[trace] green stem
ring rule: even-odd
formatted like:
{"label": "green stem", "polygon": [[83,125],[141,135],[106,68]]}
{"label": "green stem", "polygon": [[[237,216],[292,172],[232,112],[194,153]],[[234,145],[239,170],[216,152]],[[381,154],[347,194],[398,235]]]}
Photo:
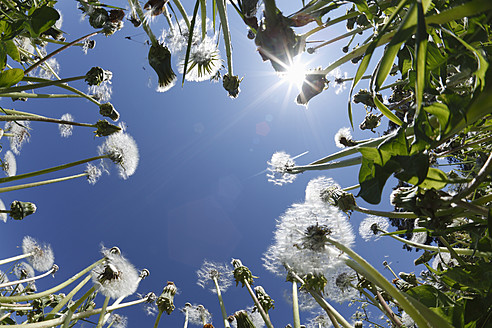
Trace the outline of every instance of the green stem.
{"label": "green stem", "polygon": [[156,319],[154,323],[154,326],[152,327],[156,328],[158,327],[161,317],[163,313],[163,311],[159,311],[156,317]]}
{"label": "green stem", "polygon": [[58,54],[62,51],[66,49],[75,44],[100,33],[98,30],[97,32],[93,32],[87,35],[83,36],[78,39],[63,46],[58,49],[47,55],[43,58],[39,60],[24,71],[24,75],[26,75],[34,69],[43,63],[47,60],[53,57]]}
{"label": "green stem", "polygon": [[88,297],[92,295],[96,290],[96,286],[94,285],[78,300],[72,305],[69,307],[65,317],[63,319],[63,326],[60,328],[68,328],[72,319],[76,309],[82,305]]}
{"label": "green stem", "polygon": [[[16,261],[29,257],[33,255],[32,251],[31,253],[28,253],[12,257],[1,260],[0,261],[0,265],[1,265],[12,262]],[[3,213],[10,213],[10,211],[0,211]],[[1,274],[0,276],[1,278]]]}
{"label": "green stem", "polygon": [[0,297],[0,302],[8,302],[8,303],[29,301],[41,298],[57,292],[62,289],[74,282],[105,260],[105,258],[102,258],[81,271],[70,278],[64,282],[52,288],[45,291],[39,293],[21,296],[8,296]]}
{"label": "green stem", "polygon": [[226,328],[230,328],[230,324],[229,323],[227,314],[220,289],[217,278],[216,277],[212,277],[214,278],[212,279],[216,287],[217,294],[219,301],[222,316],[224,325]]}
{"label": "green stem", "polygon": [[81,123],[70,121],[63,120],[59,119],[50,118],[37,116],[23,115],[0,115],[0,121],[34,121],[54,123],[61,124],[72,125],[76,126],[89,127],[97,128],[96,124]]}
{"label": "green stem", "polygon": [[[221,21],[225,48],[228,66],[228,72],[229,76],[233,76],[232,53],[231,39],[229,31],[229,27],[227,15],[226,10],[226,5],[224,0],[216,0],[216,3],[219,15]],[[266,6],[266,0],[265,3]]]}
{"label": "green stem", "polygon": [[416,213],[410,212],[391,212],[383,211],[371,210],[357,206],[352,209],[354,210],[363,213],[373,215],[390,218],[409,219],[415,219],[420,217],[415,214]]}
{"label": "green stem", "polygon": [[190,28],[190,23],[187,12],[186,11],[180,1],[181,0],[173,0],[173,2],[176,6],[181,14],[188,28],[188,31]]}
{"label": "green stem", "polygon": [[12,286],[17,284],[21,284],[37,280],[45,277],[51,274],[53,274],[58,270],[58,266],[53,266],[50,270],[40,275],[24,279],[15,281],[8,282],[1,284],[0,283],[0,288],[2,288]]}
{"label": "green stem", "polygon": [[312,170],[324,170],[338,168],[347,167],[360,164],[362,160],[362,156],[360,156],[353,158],[344,160],[337,162],[332,161],[332,162],[320,164],[312,164],[305,166],[295,166],[289,169],[293,173],[298,174],[296,173],[301,173],[305,171]]}
{"label": "green stem", "polygon": [[300,319],[299,308],[298,299],[297,286],[297,282],[293,281],[292,282],[292,292],[293,312],[293,322],[294,328],[300,328]]}
{"label": "green stem", "polygon": [[365,272],[361,273],[374,283],[379,286],[395,299],[399,304],[414,320],[417,325],[421,328],[427,327],[430,328],[432,327],[422,315],[403,293],[399,290],[383,276],[371,265],[367,261],[352,250],[344,245],[328,237],[325,237],[328,242],[332,244],[353,259]]}
{"label": "green stem", "polygon": [[362,32],[372,27],[370,26],[369,26],[362,28],[358,28],[346,33],[329,40],[324,42],[317,46],[312,48],[315,50],[335,42],[354,35],[358,33]]}
{"label": "green stem", "polygon": [[[59,87],[68,90],[90,101],[99,106],[102,104],[91,96],[77,89],[66,84],[57,84],[54,86]],[[26,81],[37,82],[50,81],[52,80],[34,77],[24,77],[23,80]]]}
{"label": "green stem", "polygon": [[460,266],[464,267],[467,265],[465,261],[459,256],[458,255],[456,251],[447,241],[443,236],[438,236],[439,239],[443,244],[449,252],[452,257],[453,258],[457,260],[460,265]]}
{"label": "green stem", "polygon": [[104,323],[104,318],[107,311],[107,309],[110,298],[109,296],[106,296],[101,310],[96,328],[102,328],[102,327]]}
{"label": "green stem", "polygon": [[146,21],[145,16],[138,0],[128,0],[131,7],[134,8],[142,24],[142,26],[144,30],[148,36],[150,40],[152,45],[157,46],[160,44],[149,26]]}
{"label": "green stem", "polygon": [[[6,114],[7,115],[15,115],[30,116],[39,117],[43,117],[43,116],[31,113],[21,111],[10,109],[0,108],[0,111]],[[6,133],[4,133],[4,136],[6,136]]]}
{"label": "green stem", "polygon": [[0,178],[0,183],[4,183],[18,180],[32,177],[54,172],[68,168],[83,164],[100,159],[108,158],[108,155],[101,155],[65,164],[45,169],[9,177]]}
{"label": "green stem", "polygon": [[244,283],[258,310],[265,324],[268,328],[273,328],[273,326],[270,320],[269,316],[265,311],[259,302],[258,299],[255,294],[251,287],[251,286],[247,280],[243,280],[242,282]]}
{"label": "green stem", "polygon": [[36,98],[43,99],[50,98],[48,99],[69,98],[80,98],[80,96],[79,95],[67,94],[37,94],[22,92],[11,92],[13,93],[8,93],[2,94],[2,97],[21,98]]}
{"label": "green stem", "polygon": [[62,309],[65,304],[69,302],[80,289],[91,279],[91,275],[88,275],[67,295],[53,308],[51,312],[47,314],[45,320],[47,320],[51,319]]}
{"label": "green stem", "polygon": [[[18,92],[27,90],[31,90],[44,87],[51,86],[78,80],[86,78],[85,74],[84,76],[80,76],[62,79],[60,80],[52,80],[35,84],[30,84],[21,86],[6,88],[0,88],[0,95],[7,93]],[[26,81],[25,77],[22,81]]]}
{"label": "green stem", "polygon": [[202,39],[202,40],[205,39],[206,35],[207,28],[206,27],[207,16],[206,7],[206,0],[200,0],[201,18]]}
{"label": "green stem", "polygon": [[89,175],[85,172],[79,174],[66,177],[59,178],[47,180],[31,183],[24,184],[12,186],[0,188],[0,193],[8,192],[13,191],[30,188],[49,184],[65,181]]}

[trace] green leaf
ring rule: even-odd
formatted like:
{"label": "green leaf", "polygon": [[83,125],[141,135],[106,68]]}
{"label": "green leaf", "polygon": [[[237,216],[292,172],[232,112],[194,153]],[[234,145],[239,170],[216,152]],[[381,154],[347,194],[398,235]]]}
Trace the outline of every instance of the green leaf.
{"label": "green leaf", "polygon": [[409,289],[406,293],[415,298],[424,305],[428,307],[432,307],[449,306],[454,304],[450,298],[445,295],[445,294],[434,287],[430,285],[420,285]]}
{"label": "green leaf", "polygon": [[24,75],[24,71],[23,70],[18,68],[17,68],[6,70],[0,73],[0,88],[4,88],[9,87],[19,82],[23,79]]}
{"label": "green leaf", "polygon": [[360,170],[359,175],[360,190],[358,196],[362,197],[365,201],[371,204],[378,204],[381,200],[381,195],[382,191],[387,179],[391,176],[393,170],[389,165],[385,165],[385,167],[382,167],[363,157]]}
{"label": "green leaf", "polygon": [[[442,317],[438,314],[430,309],[420,302],[418,300],[407,293],[407,297],[408,299],[412,304],[425,318],[430,324],[431,327],[448,328],[454,328],[446,319]],[[423,286],[427,286],[429,285],[425,285]]]}
{"label": "green leaf", "polygon": [[394,175],[399,179],[411,183],[415,185],[422,185],[425,181],[428,176],[429,166],[429,155],[419,153],[409,156],[396,156],[395,160],[398,162],[402,170]]}
{"label": "green leaf", "polygon": [[426,111],[426,112],[435,116],[439,122],[441,132],[445,131],[449,123],[450,112],[446,104],[444,104],[439,102],[435,102],[428,106],[422,108]]}
{"label": "green leaf", "polygon": [[13,40],[5,40],[7,41],[3,41],[6,52],[12,59],[18,62],[21,60],[19,51]]}
{"label": "green leaf", "polygon": [[374,94],[373,99],[375,104],[380,111],[390,120],[394,123],[400,126],[403,125],[403,122],[392,112],[380,101],[376,95],[377,94]]}
{"label": "green leaf", "polygon": [[29,20],[29,25],[32,38],[33,37],[37,37],[44,32],[54,25],[56,21],[60,18],[58,11],[51,7],[47,6],[44,6],[37,9],[30,15]]}
{"label": "green leaf", "polygon": [[[418,185],[422,188],[427,189],[431,189],[433,188],[437,190],[444,188],[447,184],[448,179],[446,174],[442,171],[436,168],[428,168],[427,176],[422,181],[416,177],[410,178],[412,179],[407,180],[410,184]],[[428,166],[428,161],[427,164]]]}
{"label": "green leaf", "polygon": [[188,40],[185,57],[183,73],[182,81],[182,85],[184,85],[189,59],[192,44],[193,33],[197,15],[200,2],[200,0],[197,0],[195,4],[193,15],[190,25],[189,29],[189,33]]}
{"label": "green leaf", "polygon": [[488,293],[492,287],[492,263],[482,262],[481,263],[467,266],[466,268],[460,267],[454,267],[446,271],[442,276],[451,279],[447,281],[453,281],[462,286],[453,285],[460,289],[465,290],[469,288],[479,291],[484,295]]}

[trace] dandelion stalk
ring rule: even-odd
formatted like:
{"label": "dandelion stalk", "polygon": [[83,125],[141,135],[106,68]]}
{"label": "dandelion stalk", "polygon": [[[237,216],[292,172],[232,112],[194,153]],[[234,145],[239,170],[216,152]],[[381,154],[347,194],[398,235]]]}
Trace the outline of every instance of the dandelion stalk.
{"label": "dandelion stalk", "polygon": [[138,0],[128,0],[131,8],[135,8],[134,9],[138,16],[140,21],[142,22],[142,26],[144,30],[148,36],[150,40],[152,45],[156,46],[160,45],[157,39],[151,29],[147,23],[147,20],[145,19],[145,15],[142,9]]}
{"label": "dandelion stalk", "polygon": [[[352,250],[344,245],[330,238],[325,236],[326,241],[332,244],[352,258],[365,272],[360,272],[374,283],[379,286],[394,298],[399,304],[415,321],[418,326],[422,328],[425,327],[433,327],[419,311],[409,299],[399,290],[362,257]],[[351,267],[357,271],[358,267]],[[351,261],[346,261],[348,265]],[[436,328],[438,325],[434,325]]]}
{"label": "dandelion stalk", "polygon": [[[62,324],[64,321],[65,317],[61,317],[59,318],[33,323],[22,324],[18,325],[12,325],[8,327],[15,328],[50,328]],[[137,300],[120,304],[116,306],[111,306],[107,307],[106,311],[111,312],[123,308],[140,304],[147,301],[149,297],[144,297],[144,298]],[[82,312],[74,314],[72,317],[73,320],[78,320],[87,318],[101,313],[103,309],[99,308],[100,309],[89,310]]]}
{"label": "dandelion stalk", "polygon": [[64,282],[52,288],[42,292],[28,295],[20,296],[0,296],[0,302],[8,302],[8,303],[29,301],[41,298],[57,292],[62,289],[71,284],[93,269],[95,267],[103,262],[106,258],[102,258],[81,271],[70,278]]}
{"label": "dandelion stalk", "polygon": [[454,252],[458,255],[469,256],[474,256],[486,258],[492,258],[492,252],[486,252],[478,251],[473,249],[457,248],[452,248],[451,250],[446,247],[433,246],[414,242],[410,240],[405,239],[393,234],[389,234],[387,231],[380,230],[383,236],[389,236],[396,240],[397,240],[406,244],[413,247],[425,250],[439,252],[444,252],[449,253]]}
{"label": "dandelion stalk", "polygon": [[224,0],[216,0],[216,4],[219,15],[221,21],[224,41],[224,46],[225,46],[228,68],[228,75],[232,77],[233,76],[232,53],[231,39],[230,37],[228,21],[226,10],[226,5]]}
{"label": "dandelion stalk", "polygon": [[[243,281],[259,312],[267,327],[269,328],[273,328],[273,326],[270,320],[269,316],[265,311],[259,302],[258,299],[255,294],[251,287],[251,286],[247,280]],[[295,327],[293,328],[297,328],[299,327]]]}
{"label": "dandelion stalk", "polygon": [[176,6],[181,14],[187,26],[187,27],[189,31],[190,26],[190,22],[187,14],[186,11],[180,1],[181,0],[173,0],[173,2]]}
{"label": "dandelion stalk", "polygon": [[218,278],[214,276],[212,276],[212,279],[215,285],[217,294],[218,297],[221,310],[222,317],[223,319],[224,325],[226,328],[230,328],[230,323],[229,325],[228,317],[223,300],[219,285],[218,280]]}
{"label": "dandelion stalk", "polygon": [[[40,83],[24,85],[20,86],[5,88],[0,88],[0,95],[15,92],[19,92],[23,91],[36,89],[51,86],[74,81],[84,79],[86,78],[85,74],[84,76],[79,76],[68,78],[57,80],[52,80],[46,79],[47,81],[40,82]],[[24,77],[23,81],[25,81],[32,80],[27,77]]]}
{"label": "dandelion stalk", "polygon": [[38,94],[22,92],[10,92],[12,93],[8,93],[2,94],[2,97],[21,98],[30,98],[49,99],[70,98],[81,98],[81,96],[76,94]]}
{"label": "dandelion stalk", "polygon": [[8,282],[1,284],[0,283],[0,288],[3,288],[19,284],[21,284],[29,282],[38,280],[56,272],[59,268],[57,265],[53,265],[53,267],[48,271],[40,275],[24,279],[15,281]]}
{"label": "dandelion stalk", "polygon": [[64,318],[62,327],[60,328],[68,328],[71,320],[72,320],[74,314],[76,309],[82,305],[85,300],[97,290],[95,285],[94,285],[79,299],[73,304],[69,307]]}
{"label": "dandelion stalk", "polygon": [[370,26],[366,26],[368,27],[360,28],[360,27],[341,35],[329,40],[322,43],[311,49],[315,50],[330,44],[356,34],[364,31],[372,27]]}
{"label": "dandelion stalk", "polygon": [[37,67],[64,50],[76,44],[102,32],[103,31],[97,31],[88,34],[77,39],[63,46],[47,55],[39,60],[24,71],[24,75],[26,75]]}
{"label": "dandelion stalk", "polygon": [[65,304],[69,302],[80,289],[91,279],[91,275],[88,275],[68,294],[53,308],[51,312],[46,315],[46,320],[48,320],[52,318],[62,309]]}
{"label": "dandelion stalk", "polygon": [[0,188],[0,193],[8,192],[13,191],[30,188],[45,185],[60,182],[87,176],[90,174],[88,172],[83,172],[85,173],[82,173],[65,177],[52,179],[36,182],[18,185]]}
{"label": "dandelion stalk", "polygon": [[106,297],[104,301],[100,315],[98,321],[96,328],[102,328],[103,325],[105,320],[104,320],[107,310],[108,305],[110,298],[111,297],[107,296]]}
{"label": "dandelion stalk", "polygon": [[76,126],[87,127],[98,128],[97,124],[82,123],[70,121],[39,116],[25,115],[0,115],[0,121],[35,121],[52,123],[70,125]]}
{"label": "dandelion stalk", "polygon": [[292,292],[293,312],[293,320],[294,328],[300,328],[300,319],[299,308],[297,286],[297,282],[293,281],[292,282]]}
{"label": "dandelion stalk", "polygon": [[304,166],[294,166],[288,170],[296,174],[311,170],[325,170],[339,168],[352,166],[361,164],[362,160],[361,156],[356,157],[339,161],[338,162],[334,161],[328,163],[318,164],[312,164]]}

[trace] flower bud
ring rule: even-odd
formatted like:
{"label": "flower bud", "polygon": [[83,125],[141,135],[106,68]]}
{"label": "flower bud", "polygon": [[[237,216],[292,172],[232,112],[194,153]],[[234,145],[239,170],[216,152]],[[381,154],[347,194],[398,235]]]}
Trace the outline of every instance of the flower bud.
{"label": "flower bud", "polygon": [[[254,289],[256,296],[261,306],[264,310],[267,314],[269,310],[274,308],[274,301],[266,292],[262,286],[258,286],[254,288]],[[257,305],[255,305],[252,312],[254,312],[258,310],[256,306]]]}
{"label": "flower bud", "polygon": [[158,306],[160,312],[165,312],[169,315],[172,313],[175,308],[174,304],[173,303],[174,297],[177,291],[177,289],[174,283],[173,282],[169,282],[168,281],[167,286],[164,287],[163,291],[156,301],[156,305]]}
{"label": "flower bud", "polygon": [[241,281],[243,287],[248,283],[249,285],[253,284],[253,278],[258,278],[254,276],[253,276],[251,272],[247,267],[242,265],[242,262],[238,259],[233,259],[231,263],[234,267],[234,277],[236,281],[236,287]]}
{"label": "flower bud", "polygon": [[21,220],[25,218],[27,216],[35,213],[36,211],[36,204],[29,202],[15,201],[11,203],[10,211],[11,209],[10,216],[15,220]]}
{"label": "flower bud", "polygon": [[95,124],[97,128],[95,132],[96,137],[107,136],[117,132],[121,131],[121,128],[108,122],[107,120],[100,120]]}
{"label": "flower bud", "polygon": [[107,21],[108,23],[109,19],[109,15],[107,11],[103,8],[99,7],[95,7],[90,11],[89,16],[89,24],[94,28],[99,29],[104,27]]}
{"label": "flower bud", "polygon": [[371,112],[367,112],[364,120],[359,126],[360,130],[370,129],[373,133],[375,128],[379,126],[382,116],[382,114],[378,115],[375,114]]}
{"label": "flower bud", "polygon": [[249,317],[246,311],[242,310],[241,311],[237,311],[234,315],[235,318],[237,323],[237,327],[240,328],[255,328],[254,324],[253,323]]}
{"label": "flower bud", "polygon": [[225,90],[229,92],[229,97],[233,98],[237,98],[238,95],[240,91],[239,85],[242,80],[237,77],[239,76],[230,76],[229,74],[225,74],[223,77],[223,86]]}
{"label": "flower bud", "polygon": [[105,117],[108,117],[114,121],[118,121],[119,117],[119,113],[117,112],[112,104],[108,102],[100,105],[100,114]]}
{"label": "flower bud", "polygon": [[318,291],[322,293],[327,283],[327,279],[321,274],[317,274],[309,273],[302,277],[302,278],[304,282],[301,288],[308,290]]}
{"label": "flower bud", "polygon": [[111,80],[112,76],[112,72],[108,70],[103,70],[102,68],[98,67],[92,67],[86,74],[86,76],[85,81],[91,86],[96,85],[100,85],[102,82]]}
{"label": "flower bud", "polygon": [[152,44],[149,51],[148,58],[150,66],[155,70],[158,76],[158,92],[164,92],[168,90],[173,87],[176,81],[176,76],[172,69],[171,64],[171,54],[168,48],[161,44]]}

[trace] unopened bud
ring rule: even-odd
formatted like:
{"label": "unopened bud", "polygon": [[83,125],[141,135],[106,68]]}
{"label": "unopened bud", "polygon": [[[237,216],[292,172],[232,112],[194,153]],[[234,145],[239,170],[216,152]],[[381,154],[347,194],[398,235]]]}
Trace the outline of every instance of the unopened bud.
{"label": "unopened bud", "polygon": [[108,70],[103,70],[102,68],[98,67],[92,67],[86,74],[86,76],[85,81],[91,86],[96,85],[100,85],[103,81],[107,81],[111,80],[112,76],[112,72]]}
{"label": "unopened bud", "polygon": [[10,211],[11,209],[10,216],[15,220],[21,220],[25,218],[27,216],[35,213],[37,208],[35,204],[30,202],[15,201],[11,203]]}
{"label": "unopened bud", "polygon": [[107,120],[100,120],[95,124],[97,128],[95,132],[96,137],[107,136],[117,132],[121,131],[121,128],[108,122]]}
{"label": "unopened bud", "polygon": [[152,44],[148,54],[148,58],[150,66],[154,69],[158,76],[158,92],[164,92],[168,90],[173,87],[176,81],[176,76],[171,66],[171,53],[167,47],[161,44]]}
{"label": "unopened bud", "polygon": [[100,114],[105,117],[108,117],[114,121],[118,121],[118,120],[120,116],[118,112],[119,111],[116,111],[114,107],[110,102],[102,104],[99,106],[100,110]]}
{"label": "unopened bud", "polygon": [[226,91],[228,91],[229,97],[233,98],[237,98],[238,95],[240,91],[239,85],[242,80],[237,77],[239,76],[230,76],[229,74],[225,74],[223,77],[223,86]]}

